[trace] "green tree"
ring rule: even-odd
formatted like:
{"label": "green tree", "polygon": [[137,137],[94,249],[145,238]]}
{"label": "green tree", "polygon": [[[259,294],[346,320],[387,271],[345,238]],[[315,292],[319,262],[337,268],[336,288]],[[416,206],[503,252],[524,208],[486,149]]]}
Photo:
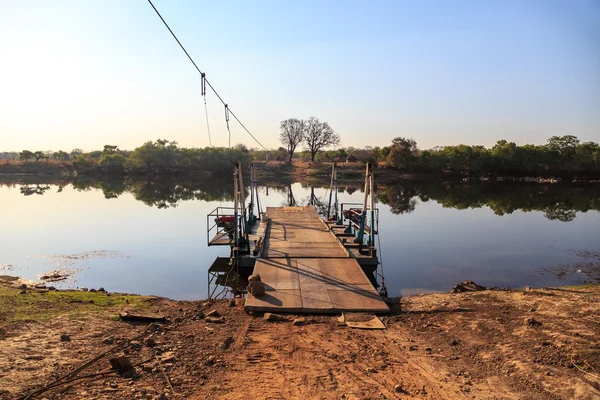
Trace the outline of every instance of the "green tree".
{"label": "green tree", "polygon": [[27,161],[35,158],[35,154],[32,152],[28,150],[23,150],[23,151],[19,153],[19,159],[25,161]]}
{"label": "green tree", "polygon": [[53,153],[53,159],[64,161],[69,159],[69,154],[61,150],[58,151]]}
{"label": "green tree", "polygon": [[45,160],[43,159],[48,159],[48,156],[41,151],[36,151],[34,154],[36,161]]}
{"label": "green tree", "polygon": [[415,165],[417,160],[417,148],[415,140],[402,137],[393,138],[387,158],[388,163],[398,169],[409,171],[411,171]]}

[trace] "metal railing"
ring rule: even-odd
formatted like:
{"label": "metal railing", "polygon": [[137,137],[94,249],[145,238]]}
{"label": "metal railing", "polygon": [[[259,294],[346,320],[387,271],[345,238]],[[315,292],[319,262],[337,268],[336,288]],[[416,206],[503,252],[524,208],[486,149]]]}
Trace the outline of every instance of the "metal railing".
{"label": "metal railing", "polygon": [[[216,237],[228,235],[229,239],[229,243],[233,243],[234,226],[233,221],[230,225],[219,221],[223,217],[235,217],[235,207],[217,207],[207,215],[207,245],[209,246],[218,244],[212,242]],[[238,220],[236,225],[240,227],[243,222],[243,215],[238,215]],[[221,245],[224,243],[218,243]]]}
{"label": "metal railing", "polygon": [[[342,224],[347,219],[352,227],[356,229],[359,229],[363,203],[340,203],[340,212]],[[375,221],[369,221],[371,213],[367,212],[367,222],[370,224],[365,223],[365,231],[370,233],[371,225],[374,225],[374,233],[378,234],[379,209],[375,207]],[[359,210],[358,214],[356,214],[358,218],[355,220],[346,217],[344,211],[346,205],[346,211],[353,209]]]}

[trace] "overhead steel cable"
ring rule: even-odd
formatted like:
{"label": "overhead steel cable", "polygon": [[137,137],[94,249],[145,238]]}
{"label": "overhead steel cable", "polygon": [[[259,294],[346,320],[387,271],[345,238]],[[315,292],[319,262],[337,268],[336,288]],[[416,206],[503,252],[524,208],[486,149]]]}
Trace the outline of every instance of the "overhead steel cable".
{"label": "overhead steel cable", "polygon": [[[151,0],[148,0],[149,4],[150,4],[165,26],[179,45],[190,61],[201,76],[203,80],[203,84],[208,86],[227,109],[227,114],[232,116],[240,125],[254,140],[259,145],[265,150],[267,150],[240,120],[235,114],[228,106],[227,104],[211,84],[206,77],[205,73],[203,73],[194,61],[188,52],[174,33],[160,13],[154,5]],[[204,88],[203,92],[205,93],[205,85]],[[228,120],[227,123],[228,126]]]}

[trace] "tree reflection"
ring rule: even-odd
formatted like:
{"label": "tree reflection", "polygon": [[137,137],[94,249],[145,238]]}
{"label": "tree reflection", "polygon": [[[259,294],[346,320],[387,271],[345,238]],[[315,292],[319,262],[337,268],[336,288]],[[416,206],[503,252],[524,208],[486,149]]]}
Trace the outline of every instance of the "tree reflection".
{"label": "tree reflection", "polygon": [[414,211],[417,203],[416,198],[418,191],[416,187],[403,185],[393,185],[384,188],[383,192],[377,194],[378,200],[384,204],[389,205],[391,212],[395,214],[401,214],[410,213]]}
{"label": "tree reflection", "polygon": [[600,187],[589,185],[554,185],[494,184],[458,184],[420,183],[409,182],[390,185],[379,191],[378,197],[381,202],[390,206],[392,212],[396,214],[410,213],[414,211],[417,199],[424,201],[433,200],[447,208],[468,209],[488,207],[497,215],[501,216],[519,210],[524,212],[537,211],[542,211],[547,219],[568,222],[574,220],[578,212],[585,212],[589,210],[600,211]]}
{"label": "tree reflection", "polygon": [[43,195],[46,191],[50,189],[49,185],[24,185],[20,187],[20,192],[25,196],[29,196],[34,194],[39,195]]}
{"label": "tree reflection", "polygon": [[[579,212],[591,210],[600,211],[600,185],[551,184],[547,185],[538,184],[494,183],[471,184],[428,182],[398,182],[400,183],[378,185],[377,197],[380,202],[389,206],[393,214],[404,214],[413,212],[417,206],[418,201],[425,202],[432,200],[447,208],[452,208],[460,210],[487,207],[497,215],[502,216],[518,210],[524,212],[541,211],[547,219],[566,222],[574,220]],[[163,209],[175,207],[182,201],[198,200],[207,201],[233,201],[233,183],[230,174],[207,177],[183,178],[162,178],[138,180],[76,180],[70,183],[76,191],[101,190],[107,200],[116,198],[125,193],[131,193],[135,199],[149,206]],[[299,201],[295,197],[290,184],[286,183],[275,184],[269,187],[285,199],[281,206],[304,204],[316,205],[319,209],[327,209],[327,199],[316,197],[314,188],[318,187],[325,188],[329,182],[321,184],[310,185],[310,196]],[[21,183],[20,192],[25,196],[42,195],[50,189],[50,184]],[[68,186],[69,182],[57,181],[58,193]],[[12,187],[16,184],[8,182],[0,184]],[[356,187],[347,187],[346,192],[353,192]]]}

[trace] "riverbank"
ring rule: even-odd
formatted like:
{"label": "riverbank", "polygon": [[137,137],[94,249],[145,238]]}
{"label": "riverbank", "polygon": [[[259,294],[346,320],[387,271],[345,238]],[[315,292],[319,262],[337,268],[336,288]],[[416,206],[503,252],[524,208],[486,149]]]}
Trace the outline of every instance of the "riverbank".
{"label": "riverbank", "polygon": [[[243,312],[243,300],[209,302],[205,301],[175,301],[153,297],[127,296],[102,292],[60,292],[29,289],[24,295],[14,282],[5,282],[0,292],[2,308],[0,321],[0,398],[15,399],[72,372],[95,357],[112,349],[112,353],[93,362],[79,373],[64,379],[107,371],[105,375],[88,377],[55,387],[31,398],[95,399],[270,399],[275,398],[296,399],[392,399],[415,398],[440,399],[594,399],[600,397],[600,286],[440,294],[405,297],[392,305],[392,313],[381,318],[388,329],[371,331],[351,329],[332,316],[303,316],[300,321],[269,322],[260,315],[249,315]],[[121,355],[138,365],[133,373],[124,377],[110,371],[108,359]],[[123,310],[165,318],[165,323],[127,322],[117,316]]]}
{"label": "riverbank", "polygon": [[[37,162],[33,161],[22,161],[0,162],[0,181],[36,181],[52,179],[70,180],[135,179],[170,179],[174,178],[193,179],[197,177],[230,176],[229,168],[222,170],[212,170],[189,167],[166,169],[159,168],[148,171],[107,170],[97,165],[76,169],[70,161],[45,160]],[[466,175],[459,172],[446,171],[438,173],[424,172],[407,172],[388,166],[380,161],[375,171],[376,182],[383,183],[402,181],[453,181],[466,183],[475,181],[488,182],[518,182],[551,184],[563,182],[576,183],[600,183],[599,177],[570,175],[562,177],[548,176],[528,176],[524,174],[512,176]],[[312,162],[295,159],[292,163],[281,161],[253,161],[258,171],[258,181],[299,182],[307,184],[331,180],[331,162]],[[364,178],[366,164],[359,162],[337,163],[337,179],[339,183],[356,182]],[[243,163],[246,177],[250,174],[250,160]]]}

